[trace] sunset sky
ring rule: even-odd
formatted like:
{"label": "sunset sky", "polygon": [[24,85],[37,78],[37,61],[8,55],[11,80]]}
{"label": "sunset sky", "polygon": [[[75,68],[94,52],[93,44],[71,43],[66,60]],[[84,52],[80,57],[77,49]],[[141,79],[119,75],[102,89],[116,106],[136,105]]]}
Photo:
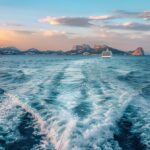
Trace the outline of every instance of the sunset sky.
{"label": "sunset sky", "polygon": [[86,43],[92,46],[95,44],[104,44],[125,50],[131,50],[136,48],[141,45],[145,50],[150,52],[150,0],[82,0],[0,0],[0,47],[13,46],[24,50],[30,48],[36,48],[44,50],[50,49],[55,50],[67,50],[71,49],[73,45],[78,44]]}

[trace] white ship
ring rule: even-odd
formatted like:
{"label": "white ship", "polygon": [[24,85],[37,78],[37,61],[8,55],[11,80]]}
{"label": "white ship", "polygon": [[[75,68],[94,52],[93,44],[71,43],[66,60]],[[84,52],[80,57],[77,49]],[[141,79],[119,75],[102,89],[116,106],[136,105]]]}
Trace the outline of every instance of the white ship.
{"label": "white ship", "polygon": [[107,50],[102,52],[101,57],[104,58],[111,58],[112,57],[112,53],[108,48]]}

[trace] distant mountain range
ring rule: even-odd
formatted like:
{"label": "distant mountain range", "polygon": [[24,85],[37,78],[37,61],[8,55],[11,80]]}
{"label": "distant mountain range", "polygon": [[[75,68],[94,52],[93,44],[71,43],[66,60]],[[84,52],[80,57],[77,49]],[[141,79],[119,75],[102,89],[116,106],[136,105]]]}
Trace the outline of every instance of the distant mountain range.
{"label": "distant mountain range", "polygon": [[135,55],[137,56],[144,55],[144,51],[142,47],[138,47],[138,48],[132,51],[128,51],[128,52],[114,48],[111,47],[106,45],[95,45],[93,48],[86,44],[82,44],[84,45],[77,45],[73,46],[72,50],[66,51],[56,51],[52,50],[42,51],[34,48],[23,51],[14,47],[6,47],[0,48],[0,55],[37,55],[42,54],[59,55],[90,55],[99,55],[104,51],[107,49],[111,50],[114,56],[115,55]]}

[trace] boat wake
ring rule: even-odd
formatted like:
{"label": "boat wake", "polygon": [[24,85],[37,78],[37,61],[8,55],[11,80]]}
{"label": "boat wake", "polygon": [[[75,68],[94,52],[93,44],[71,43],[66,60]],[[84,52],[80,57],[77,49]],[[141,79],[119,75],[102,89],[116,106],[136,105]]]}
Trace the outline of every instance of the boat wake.
{"label": "boat wake", "polygon": [[[95,150],[141,150],[150,149],[150,131],[149,102],[149,83],[147,81],[148,72],[144,73],[145,78],[139,81],[143,74],[137,74],[136,70],[132,70],[132,66],[116,64],[112,58],[111,61],[100,60],[96,58],[91,58],[87,59],[72,59],[65,61],[62,59],[55,62],[43,61],[42,62],[37,59],[39,64],[46,62],[47,66],[41,68],[36,66],[35,68],[30,67],[23,70],[24,74],[31,78],[25,82],[22,81],[22,86],[19,81],[14,83],[7,80],[9,89],[6,84],[2,84],[0,98],[0,149],[13,150],[21,149],[26,150],[30,149],[37,150],[68,150],[75,150],[79,149],[88,150],[94,149]],[[117,65],[114,67],[113,62]],[[52,67],[48,67],[49,63]],[[46,75],[42,73],[46,71]]]}

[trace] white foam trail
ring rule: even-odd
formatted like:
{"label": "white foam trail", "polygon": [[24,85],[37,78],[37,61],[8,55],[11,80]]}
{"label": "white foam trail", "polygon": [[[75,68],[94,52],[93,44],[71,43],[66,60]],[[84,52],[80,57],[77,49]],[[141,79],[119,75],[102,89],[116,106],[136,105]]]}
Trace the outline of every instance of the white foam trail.
{"label": "white foam trail", "polygon": [[[67,68],[63,69],[62,64],[58,64],[58,69],[54,64],[52,71],[49,72],[48,67],[41,69],[41,73],[37,70],[31,73],[33,75],[33,79],[29,82],[21,87],[19,92],[15,88],[14,93],[19,96],[17,97],[11,94],[7,94],[8,100],[5,106],[7,106],[7,103],[10,104],[9,109],[13,109],[14,106],[19,106],[26,111],[32,114],[39,127],[41,131],[45,136],[45,137],[39,146],[38,144],[34,149],[46,149],[50,142],[56,150],[60,150],[75,149],[73,150],[88,149],[108,150],[120,149],[117,142],[113,140],[113,135],[116,130],[116,122],[122,115],[124,111],[132,99],[135,94],[133,90],[126,85],[116,80],[116,72],[111,72],[111,69],[107,69],[111,63],[104,63],[94,59],[89,61],[88,59],[86,60],[77,60],[69,62]],[[61,71],[63,77],[59,80],[59,85],[51,86],[56,90],[58,94],[54,100],[57,104],[49,104],[45,102],[42,98],[46,98],[51,91],[50,87],[55,79],[55,75]],[[91,110],[84,118],[80,118],[80,116],[74,113],[74,108],[83,102],[88,103]],[[34,109],[30,106],[34,107],[34,103],[39,106],[42,106],[42,109],[38,111],[38,107]],[[30,100],[30,94],[33,95],[33,101]],[[21,98],[19,100],[18,97],[25,97],[25,100]],[[43,86],[41,89],[37,86]],[[123,74],[127,72],[119,72]],[[94,86],[94,82],[98,83]],[[23,101],[27,101],[26,105]],[[47,74],[43,74],[44,71]],[[107,99],[108,97],[113,99]]]}
{"label": "white foam trail", "polygon": [[133,124],[131,132],[136,135],[138,132],[138,136],[139,135],[141,139],[141,143],[146,145],[148,150],[149,148],[150,150],[150,142],[149,144],[150,138],[150,115],[149,117],[150,111],[150,105],[144,98],[140,97],[138,97],[132,104],[131,106],[133,110],[133,112],[128,113],[128,116],[130,120],[131,120]]}
{"label": "white foam trail", "polygon": [[[105,72],[105,69],[103,73],[99,74],[99,70],[97,68],[100,66],[92,68],[93,66],[82,66],[86,68],[83,68],[87,74],[87,83],[85,83],[85,85],[87,89],[87,91],[86,91],[88,95],[87,102],[91,103],[92,111],[92,113],[88,115],[89,116],[83,119],[85,120],[79,120],[77,121],[83,128],[76,127],[74,132],[80,132],[81,134],[82,135],[77,135],[71,140],[72,142],[72,146],[70,146],[75,148],[73,149],[79,149],[84,147],[86,149],[87,146],[97,149],[107,150],[108,149],[114,149],[112,146],[113,145],[119,150],[120,148],[117,142],[113,140],[113,135],[116,129],[116,122],[122,115],[124,111],[132,99],[135,94],[134,90],[116,80],[115,81],[115,77],[109,75],[109,79],[108,76]],[[103,93],[104,94],[100,94],[96,91],[100,89],[94,87],[91,82],[95,81],[100,83],[100,88],[102,89]],[[110,97],[109,96],[113,98],[113,100],[106,100],[106,97]],[[107,141],[114,141],[112,145]],[[103,83],[102,81],[107,81],[107,83]],[[119,86],[115,85],[119,84]]]}
{"label": "white foam trail", "polygon": [[[58,127],[57,125],[49,126],[45,120],[39,115],[37,111],[33,110],[33,108],[32,108],[26,104],[22,103],[17,97],[11,94],[7,94],[6,96],[8,96],[7,102],[7,104],[8,102],[10,107],[7,109],[13,109],[13,107],[18,106],[19,106],[27,112],[29,112],[33,117],[38,124],[42,133],[47,136],[46,137],[42,144],[40,146],[44,147],[48,146],[49,142],[53,144],[54,148],[57,150],[66,150],[69,143],[69,141],[68,141],[71,130],[75,125],[76,120],[70,119],[66,126],[66,128],[62,135],[59,137],[57,137],[58,133],[57,134]],[[44,144],[46,145],[43,145]]]}
{"label": "white foam trail", "polygon": [[[3,99],[0,104],[0,125],[1,131],[0,131],[1,133],[6,133],[4,137],[3,134],[0,137],[2,139],[4,138],[4,140],[12,141],[12,142],[21,138],[21,137],[17,129],[18,127],[18,123],[20,122],[19,117],[24,113],[18,109],[14,106],[17,106],[10,101]],[[1,149],[1,145],[0,147]]]}
{"label": "white foam trail", "polygon": [[[85,128],[82,132],[82,129],[81,131],[83,134],[83,138],[79,137],[75,140],[77,142],[75,147],[80,150],[80,146],[81,148],[83,144],[87,145],[87,143],[93,147],[95,144],[96,149],[97,149],[101,148],[97,145],[101,145],[104,146],[103,143],[105,143],[106,150],[112,148],[112,145],[109,145],[106,141],[108,140],[106,139],[113,139],[113,135],[116,129],[116,125],[115,123],[122,115],[124,111],[131,99],[130,99],[131,97],[126,100],[126,96],[128,96],[128,93],[126,92],[122,92],[124,93],[120,96],[120,100],[121,103],[116,106],[115,105],[117,104],[113,104],[106,106],[103,105],[102,107],[97,106],[94,108],[94,112],[86,119],[82,120],[81,125],[82,123]],[[116,145],[117,149],[121,149],[119,147],[115,141],[113,141]],[[93,139],[93,137],[98,137],[93,141],[91,143],[91,139]],[[96,119],[96,123],[93,124],[91,121]],[[83,140],[86,141],[84,144]],[[125,101],[123,102],[122,103],[121,101]],[[116,108],[119,107],[121,108]],[[76,129],[79,130],[81,129]],[[108,146],[106,145],[108,144]]]}

